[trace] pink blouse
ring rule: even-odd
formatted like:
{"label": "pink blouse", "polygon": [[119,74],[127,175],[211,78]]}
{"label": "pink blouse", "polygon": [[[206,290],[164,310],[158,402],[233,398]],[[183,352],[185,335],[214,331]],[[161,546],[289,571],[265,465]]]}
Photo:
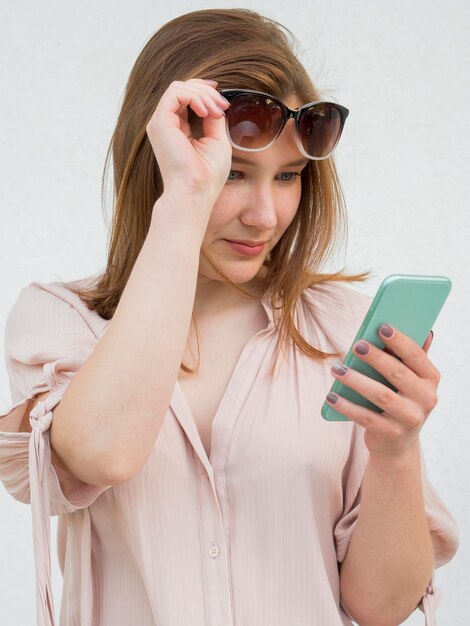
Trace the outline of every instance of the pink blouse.
{"label": "pink blouse", "polygon": [[[247,341],[213,421],[211,459],[207,457],[189,407],[178,381],[150,458],[134,478],[119,485],[97,487],[85,483],[66,499],[59,484],[60,469],[51,464],[49,432],[53,408],[59,403],[70,382],[103,336],[109,322],[90,310],[65,284],[33,282],[23,288],[9,313],[5,333],[6,362],[13,404],[0,412],[0,479],[9,493],[20,502],[31,504],[37,583],[38,626],[55,625],[51,585],[50,542],[50,515],[58,515],[57,549],[63,580],[60,626],[275,626],[352,625],[351,618],[341,603],[338,565],[345,557],[361,504],[360,489],[368,457],[361,428],[352,422],[326,422],[319,413],[333,379],[329,369],[334,359],[319,363],[287,346],[288,363],[283,363],[282,350],[274,378],[268,376],[278,339],[268,296],[262,300],[270,324]],[[329,282],[306,289],[297,303],[294,323],[309,343],[325,351],[347,352],[372,299],[340,283]],[[436,568],[450,561],[458,547],[457,524],[427,478],[423,460],[423,483],[426,512],[434,544]],[[431,626],[441,594],[432,579],[419,607]],[[28,400],[43,391],[51,393],[29,413],[32,432],[18,432]]]}

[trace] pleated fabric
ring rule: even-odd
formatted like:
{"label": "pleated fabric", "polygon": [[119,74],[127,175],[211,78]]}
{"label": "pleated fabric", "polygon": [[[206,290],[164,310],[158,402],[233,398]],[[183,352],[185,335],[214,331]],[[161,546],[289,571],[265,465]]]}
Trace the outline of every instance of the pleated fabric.
{"label": "pleated fabric", "polygon": [[[22,289],[9,313],[5,330],[5,357],[13,403],[0,413],[0,479],[14,499],[31,505],[37,588],[37,625],[56,626],[51,586],[50,515],[58,515],[57,549],[63,581],[59,626],[233,626],[352,626],[351,617],[340,601],[339,564],[344,560],[360,509],[361,484],[368,459],[362,428],[351,422],[326,422],[319,412],[333,379],[329,370],[333,359],[319,363],[287,346],[285,362],[281,351],[274,377],[269,375],[279,338],[269,297],[262,299],[269,324],[246,342],[213,421],[210,459],[206,454],[188,404],[177,380],[164,422],[147,461],[135,478],[118,485],[98,487],[84,483],[66,498],[62,486],[69,475],[51,463],[49,431],[55,409],[72,379],[93,351],[109,323],[85,305],[64,283],[31,283]],[[367,311],[372,298],[339,283],[329,282],[307,288],[297,303],[294,322],[306,341],[324,351],[347,351]],[[427,477],[422,453],[425,508],[435,550],[437,568],[450,561],[458,548],[457,524]],[[434,584],[434,575],[419,605],[428,626],[435,625],[435,611],[443,595]],[[29,413],[32,432],[18,432],[30,399],[47,390],[50,394]],[[82,287],[94,279],[82,279]]]}

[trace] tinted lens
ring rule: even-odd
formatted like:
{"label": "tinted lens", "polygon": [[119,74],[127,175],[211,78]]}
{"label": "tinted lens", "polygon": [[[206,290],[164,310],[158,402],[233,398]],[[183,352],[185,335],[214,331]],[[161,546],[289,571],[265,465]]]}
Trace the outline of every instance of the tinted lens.
{"label": "tinted lens", "polygon": [[325,157],[332,151],[339,140],[342,130],[342,118],[340,110],[333,104],[317,104],[306,110],[301,115],[299,128],[302,144],[306,152],[311,156],[318,158]]}
{"label": "tinted lens", "polygon": [[279,105],[269,97],[255,94],[246,94],[235,95],[231,100],[231,105],[226,111],[230,136],[234,144],[243,148],[256,149],[267,146],[276,136],[282,124],[283,114]]}

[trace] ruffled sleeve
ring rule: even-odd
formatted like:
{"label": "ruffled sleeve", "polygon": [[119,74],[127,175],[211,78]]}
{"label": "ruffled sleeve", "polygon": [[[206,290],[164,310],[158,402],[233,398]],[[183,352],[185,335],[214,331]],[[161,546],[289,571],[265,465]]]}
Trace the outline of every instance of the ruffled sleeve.
{"label": "ruffled sleeve", "polygon": [[[52,411],[61,400],[70,382],[97,345],[98,339],[82,316],[70,304],[32,284],[22,290],[7,318],[5,330],[5,361],[9,377],[12,400],[10,407],[0,410],[0,478],[9,494],[19,501],[31,505],[37,589],[37,623],[41,626],[53,626],[55,622],[51,583],[50,540],[50,516],[73,512],[91,505],[101,493],[112,486],[97,486],[78,481],[61,468],[56,467],[51,463],[50,428],[53,416]],[[46,391],[50,393],[28,414],[32,432],[20,432],[20,426],[31,400],[38,394]],[[66,497],[61,487],[59,476],[65,480],[72,480],[79,487]]]}
{"label": "ruffled sleeve", "polygon": [[457,551],[459,544],[459,529],[456,522],[428,478],[422,448],[420,448],[421,454],[421,466],[422,470],[425,511],[431,533],[435,557],[435,568],[425,594],[417,607],[424,613],[426,620],[426,626],[436,626],[436,610],[442,598],[442,593],[436,586],[434,582],[436,569],[450,561]]}

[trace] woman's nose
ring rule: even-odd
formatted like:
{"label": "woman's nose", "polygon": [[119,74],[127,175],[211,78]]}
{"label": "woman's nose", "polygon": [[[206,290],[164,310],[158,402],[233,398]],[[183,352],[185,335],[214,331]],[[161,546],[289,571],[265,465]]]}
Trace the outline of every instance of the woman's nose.
{"label": "woman's nose", "polygon": [[267,185],[261,187],[255,192],[251,193],[250,206],[245,209],[243,216],[243,221],[248,224],[256,226],[259,231],[266,231],[274,228],[277,224],[277,219],[275,198],[272,190]]}

